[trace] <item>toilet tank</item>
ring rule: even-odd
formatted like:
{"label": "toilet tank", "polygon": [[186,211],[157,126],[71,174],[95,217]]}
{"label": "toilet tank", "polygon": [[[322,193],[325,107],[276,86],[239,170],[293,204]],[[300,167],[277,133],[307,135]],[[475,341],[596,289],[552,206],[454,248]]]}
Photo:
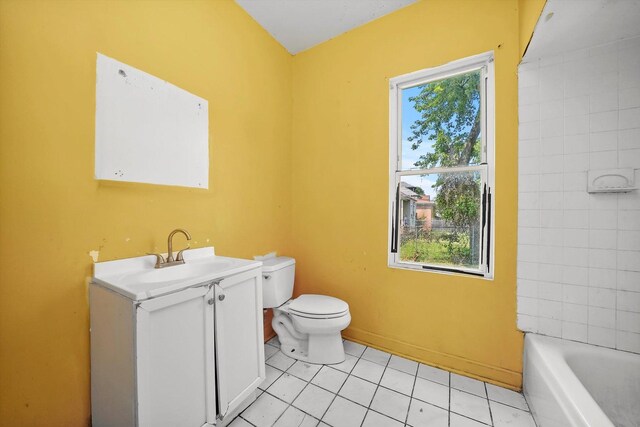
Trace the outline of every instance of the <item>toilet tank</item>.
{"label": "toilet tank", "polygon": [[293,296],[293,290],[295,271],[295,261],[293,258],[280,256],[282,257],[275,257],[263,260],[262,272],[263,276],[263,308],[269,308],[277,307],[288,301]]}

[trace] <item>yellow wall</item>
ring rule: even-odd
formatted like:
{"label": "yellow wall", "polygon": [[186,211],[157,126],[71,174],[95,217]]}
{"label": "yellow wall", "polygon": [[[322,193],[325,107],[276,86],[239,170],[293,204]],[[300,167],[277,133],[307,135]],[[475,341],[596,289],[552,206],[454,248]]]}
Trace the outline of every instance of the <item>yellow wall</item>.
{"label": "yellow wall", "polygon": [[[186,227],[194,237],[193,246],[215,245],[220,254],[245,257],[274,250],[297,257],[297,292],[317,292],[342,297],[350,303],[353,317],[347,336],[393,352],[516,387],[520,385],[522,334],[515,328],[517,87],[516,72],[523,32],[520,23],[530,23],[531,8],[518,12],[524,0],[424,0],[292,58],[231,0],[142,2],[124,1],[0,1],[0,410],[0,425],[84,426],[89,421],[89,345],[86,279],[91,273],[90,251],[99,251],[101,261],[163,250],[167,233],[175,227]],[[495,50],[497,91],[496,280],[486,281],[467,277],[387,269],[388,78],[489,50]],[[211,189],[205,190],[94,181],[93,175],[96,50],[155,75],[210,101]]]}
{"label": "yellow wall", "polygon": [[519,20],[519,52],[521,57],[523,56],[530,41],[535,27],[546,2],[546,0],[518,0]]}
{"label": "yellow wall", "polygon": [[[464,372],[517,388],[521,385],[523,335],[516,328],[517,100],[516,68],[519,60],[517,3],[500,0],[431,0],[422,1],[293,57],[293,131],[292,184],[294,253],[297,259],[297,292],[320,292],[343,298],[351,305],[352,323],[345,333],[348,337],[419,360]],[[393,269],[387,268],[388,196],[388,78],[491,50],[495,52],[496,93],[495,280]]]}
{"label": "yellow wall", "polygon": [[[190,230],[196,247],[214,245],[220,254],[245,257],[273,250],[289,253],[290,184],[291,56],[232,1],[46,1],[34,2],[1,0],[0,5],[0,305],[0,426],[87,426],[89,417],[89,343],[86,279],[93,271],[88,251],[100,250],[100,260],[137,256],[149,251],[165,251],[167,233],[178,226]],[[98,182],[93,179],[96,50],[166,80],[209,101],[211,169],[209,190]],[[176,239],[176,248],[185,241]]]}

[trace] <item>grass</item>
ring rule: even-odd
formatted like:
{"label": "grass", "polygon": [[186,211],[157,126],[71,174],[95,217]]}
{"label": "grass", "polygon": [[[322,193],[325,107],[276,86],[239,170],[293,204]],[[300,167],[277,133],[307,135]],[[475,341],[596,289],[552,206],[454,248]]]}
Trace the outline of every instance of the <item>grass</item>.
{"label": "grass", "polygon": [[[462,238],[452,243],[450,247],[447,241],[440,235],[432,235],[431,238],[418,238],[410,239],[402,243],[400,247],[400,257],[402,261],[422,262],[445,265],[461,265],[460,259],[466,260],[470,251],[470,247],[468,238]],[[468,263],[462,262],[463,266]]]}

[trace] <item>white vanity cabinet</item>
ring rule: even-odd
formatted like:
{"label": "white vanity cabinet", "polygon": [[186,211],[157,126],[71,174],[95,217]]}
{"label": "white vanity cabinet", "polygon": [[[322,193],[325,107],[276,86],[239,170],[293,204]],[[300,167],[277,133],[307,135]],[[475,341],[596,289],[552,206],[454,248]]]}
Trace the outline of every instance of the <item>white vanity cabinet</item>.
{"label": "white vanity cabinet", "polygon": [[214,286],[215,308],[215,345],[217,377],[219,385],[217,389],[220,417],[226,417],[235,412],[265,378],[261,269],[257,270],[239,274],[228,278]]}
{"label": "white vanity cabinet", "polygon": [[225,426],[234,415],[251,401],[255,391],[265,376],[262,315],[262,287],[259,263],[246,261],[247,266],[230,270],[232,274],[211,279],[163,294],[140,300],[107,284],[112,283],[96,276],[90,288],[92,421],[93,426],[183,427],[200,427],[208,425]]}
{"label": "white vanity cabinet", "polygon": [[215,420],[215,405],[207,403],[215,403],[215,384],[212,366],[214,362],[213,356],[214,338],[213,309],[208,303],[214,292],[207,286],[188,289],[164,296],[144,301],[138,304],[135,310],[136,381],[137,385],[137,410],[138,426],[202,426]]}

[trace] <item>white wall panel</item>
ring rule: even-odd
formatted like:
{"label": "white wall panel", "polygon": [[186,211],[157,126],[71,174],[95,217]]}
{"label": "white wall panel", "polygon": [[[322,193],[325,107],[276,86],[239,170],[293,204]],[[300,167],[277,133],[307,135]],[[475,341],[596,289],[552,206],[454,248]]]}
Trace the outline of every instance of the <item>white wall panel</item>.
{"label": "white wall panel", "polygon": [[519,203],[518,248],[518,327],[523,330],[640,353],[640,192],[587,194],[587,170],[592,169],[635,168],[636,185],[640,182],[640,37],[614,43],[529,61],[519,67]]}

